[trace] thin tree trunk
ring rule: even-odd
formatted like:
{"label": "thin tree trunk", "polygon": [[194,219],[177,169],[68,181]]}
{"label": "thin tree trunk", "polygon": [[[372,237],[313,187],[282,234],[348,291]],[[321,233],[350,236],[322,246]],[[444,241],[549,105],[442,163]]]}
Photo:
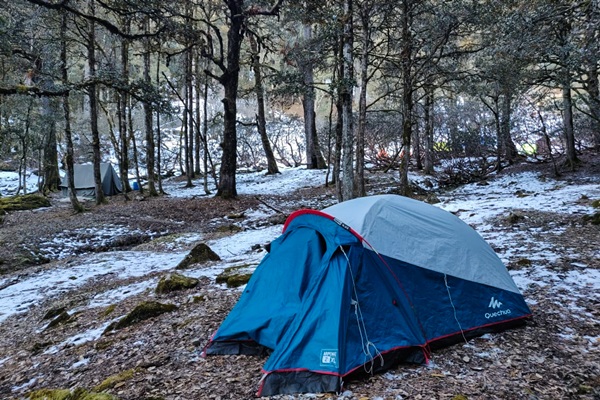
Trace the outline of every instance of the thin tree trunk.
{"label": "thin tree trunk", "polygon": [[[210,155],[208,145],[208,91],[209,87],[208,82],[208,77],[204,76],[205,81],[203,91],[203,123],[202,127],[203,131],[202,139],[204,151],[203,158],[203,166],[205,173],[203,182],[205,194],[210,194],[208,186],[208,163]],[[211,174],[215,182],[215,186],[217,185],[217,181],[215,173],[215,169],[212,163],[212,158],[211,160]]]}
{"label": "thin tree trunk", "polygon": [[[160,109],[157,107],[156,114],[157,138],[156,147],[157,153],[156,162],[158,189],[159,194],[165,194],[165,192],[162,183],[162,133],[161,128]],[[156,86],[160,88],[160,55],[158,55],[159,59],[157,60],[156,69]]]}
{"label": "thin tree trunk", "polygon": [[590,127],[593,139],[593,144],[596,150],[600,152],[600,99],[599,76],[597,62],[589,63],[588,70],[588,78],[585,87],[589,97],[588,101],[590,113]]}
{"label": "thin tree trunk", "polygon": [[[92,138],[93,160],[93,170],[95,185],[95,201],[98,206],[105,202],[105,196],[102,188],[101,173],[101,155],[100,136],[98,123],[97,84],[91,83],[88,89],[88,93],[90,105],[90,126]],[[95,27],[95,23],[91,18],[88,22],[88,58],[89,78],[93,81],[96,76],[96,52],[95,48],[96,42]],[[95,16],[95,0],[90,0],[89,7],[89,14]]]}
{"label": "thin tree trunk", "polygon": [[252,53],[252,64],[255,80],[255,91],[257,98],[257,127],[260,135],[261,141],[267,162],[267,174],[278,174],[279,172],[278,168],[271,146],[267,133],[266,125],[265,106],[264,92],[260,61],[260,53],[257,42],[253,36],[249,36]]}
{"label": "thin tree trunk", "polygon": [[563,85],[562,89],[563,99],[563,128],[565,137],[566,147],[567,163],[572,169],[577,164],[578,158],[576,153],[575,144],[573,120],[573,105],[571,93],[571,85],[568,71],[566,71],[563,78]]}
{"label": "thin tree trunk", "polygon": [[[201,143],[203,144],[200,124],[201,118],[201,111],[200,107],[201,99],[201,79],[202,73],[200,67],[200,61],[198,56],[195,57],[194,72],[195,81],[194,79],[195,105],[196,103],[195,111],[194,126],[195,138],[194,157],[195,163],[194,170],[196,175],[202,174],[200,166],[201,156]],[[203,175],[205,176],[207,172],[205,169]]]}
{"label": "thin tree trunk", "polygon": [[136,178],[136,181],[138,185],[140,194],[144,195],[144,190],[142,185],[140,173],[139,168],[139,160],[136,140],[135,133],[133,127],[132,111],[131,98],[128,96],[129,104],[127,108],[128,110],[127,120],[128,122],[128,130],[130,139],[132,146],[134,166]]}
{"label": "thin tree trunk", "polygon": [[43,163],[44,179],[43,178],[44,185],[42,189],[43,193],[59,191],[60,179],[58,161],[56,125],[56,121],[54,117],[56,113],[56,106],[55,102],[47,97],[42,98],[44,121],[44,125],[47,129],[47,135],[45,139],[44,150],[44,159]]}
{"label": "thin tree trunk", "polygon": [[345,201],[355,197],[354,184],[353,152],[354,146],[353,117],[352,100],[353,78],[353,21],[352,17],[353,11],[353,0],[344,0],[344,21],[343,50],[342,54],[343,58],[344,80],[342,87],[342,138],[343,142],[342,147],[342,180],[341,201]]}
{"label": "thin tree trunk", "polygon": [[512,165],[518,156],[517,150],[511,136],[511,120],[512,106],[511,102],[512,96],[509,89],[505,87],[502,99],[502,108],[500,125],[502,142],[502,147],[504,151],[504,158]]}
{"label": "thin tree trunk", "polygon": [[358,127],[356,135],[356,164],[355,187],[357,196],[361,197],[366,195],[364,172],[365,154],[365,140],[367,117],[367,100],[368,74],[370,38],[369,15],[369,6],[368,2],[364,2],[360,14],[362,33],[362,48],[360,60],[360,88],[358,118]]}
{"label": "thin tree trunk", "polygon": [[[299,68],[304,80],[304,90],[302,100],[305,132],[306,144],[306,160],[308,169],[322,169],[327,167],[319,144],[316,126],[315,99],[314,78],[313,62],[301,62]],[[312,39],[312,26],[308,23],[304,23],[303,30],[304,40],[308,42]]]}
{"label": "thin tree trunk", "polygon": [[401,54],[403,102],[403,114],[402,135],[403,153],[401,158],[400,171],[400,190],[403,195],[407,196],[410,192],[410,185],[408,177],[408,172],[410,160],[412,129],[413,97],[412,66],[412,35],[410,29],[412,22],[409,0],[402,0],[403,15],[402,22],[402,49]]}
{"label": "thin tree trunk", "polygon": [[[72,138],[70,115],[69,93],[68,91],[63,95],[62,102],[64,117],[64,127],[66,146],[66,161],[68,192],[71,204],[75,212],[82,212],[83,208],[77,198],[75,189],[74,178],[74,148]],[[63,10],[61,14],[61,49],[60,53],[61,61],[61,74],[63,86],[67,87],[69,83],[68,77],[67,56],[67,44],[66,40],[67,20],[67,12]]]}
{"label": "thin tree trunk", "polygon": [[[127,124],[127,106],[129,101],[128,94],[125,90],[118,91],[118,115],[119,125],[120,157],[120,161],[119,170],[121,179],[123,186],[123,194],[126,200],[129,200],[127,193],[132,191],[129,181],[129,168],[130,164],[129,159],[129,140]],[[125,85],[129,85],[129,39],[121,38],[121,72],[123,81]],[[129,18],[124,21],[124,31],[129,34],[131,22]]]}
{"label": "thin tree trunk", "polygon": [[[146,163],[148,187],[149,195],[153,197],[159,196],[155,185],[155,144],[153,124],[153,113],[152,106],[149,100],[146,99],[143,104],[145,128],[146,148]],[[152,85],[152,81],[150,71],[150,49],[147,43],[143,57],[143,78],[145,83],[149,88]],[[145,29],[148,30],[148,19],[145,22]]]}
{"label": "thin tree trunk", "polygon": [[425,134],[424,161],[424,173],[431,176],[434,172],[434,139],[433,135],[434,131],[433,122],[434,98],[434,90],[433,85],[429,84],[425,86],[425,103],[424,112],[425,128],[424,136]]}

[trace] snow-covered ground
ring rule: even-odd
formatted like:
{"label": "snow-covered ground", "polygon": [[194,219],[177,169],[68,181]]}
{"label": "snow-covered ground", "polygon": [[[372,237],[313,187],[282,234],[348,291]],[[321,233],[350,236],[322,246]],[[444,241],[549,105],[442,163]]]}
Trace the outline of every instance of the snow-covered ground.
{"label": "snow-covered ground", "polygon": [[[590,214],[594,209],[578,201],[584,196],[594,199],[600,198],[600,186],[597,181],[582,185],[572,185],[544,179],[538,173],[524,172],[490,180],[487,186],[475,184],[466,185],[444,197],[438,206],[457,215],[476,228],[481,235],[496,248],[506,249],[500,256],[507,264],[515,251],[511,245],[515,238],[510,234],[497,235],[492,227],[486,221],[516,209],[528,209],[573,214]],[[81,257],[71,262],[68,268],[44,271],[24,277],[0,279],[0,322],[12,315],[23,312],[47,298],[72,290],[102,275],[113,274],[121,279],[144,276],[152,272],[173,269],[187,253],[175,250],[168,253],[153,253],[132,251],[96,253]],[[209,246],[222,258],[223,262],[206,269],[186,271],[191,277],[207,276],[213,278],[224,269],[236,263],[257,265],[265,252],[247,252],[253,244],[270,242],[280,234],[282,226],[270,227],[244,231],[225,238],[209,242]],[[238,175],[239,194],[284,194],[303,187],[323,185],[326,172],[299,168],[282,169],[282,174],[269,176],[259,172]],[[536,269],[535,275],[527,275],[522,271],[512,272],[518,286],[524,291],[528,285],[541,279],[550,282],[561,282],[565,288],[575,290],[580,286],[591,286],[600,290],[600,270],[586,270],[584,262],[577,271],[571,271],[568,279],[542,267]],[[182,184],[165,182],[165,187],[170,196],[191,197],[201,195],[201,185],[188,189],[182,188]],[[533,261],[560,257],[538,240],[526,256]],[[68,250],[78,247],[81,243],[72,243],[68,235],[57,235],[52,242],[64,250],[58,255],[60,259],[69,256]],[[87,236],[99,238],[113,237],[119,233],[106,227],[88,229]],[[144,284],[138,284],[135,290],[126,291],[131,295],[144,291],[156,283],[153,279]],[[193,243],[202,239],[197,235],[190,235],[179,239],[182,245]],[[50,245],[48,253],[57,256]],[[257,212],[256,217],[263,216],[265,212]],[[3,173],[2,179],[6,179],[7,173]],[[596,257],[600,258],[600,246]],[[93,301],[89,307],[97,305]]]}

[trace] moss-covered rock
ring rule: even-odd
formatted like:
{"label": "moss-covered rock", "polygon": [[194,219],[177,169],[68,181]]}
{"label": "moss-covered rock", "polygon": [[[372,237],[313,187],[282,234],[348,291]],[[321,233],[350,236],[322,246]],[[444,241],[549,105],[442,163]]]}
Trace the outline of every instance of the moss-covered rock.
{"label": "moss-covered rock", "polygon": [[600,199],[598,199],[593,201],[592,200],[592,204],[591,202],[592,207],[596,208],[600,208]]}
{"label": "moss-covered rock", "polygon": [[106,308],[103,312],[102,314],[105,318],[106,317],[113,313],[116,308],[116,305],[114,304],[107,306]]}
{"label": "moss-covered rock", "polygon": [[216,277],[216,283],[222,283],[226,284],[230,288],[242,286],[248,282],[252,275],[248,270],[251,265],[244,265],[226,268],[225,270]]}
{"label": "moss-covered rock", "polygon": [[177,273],[173,273],[168,275],[161,278],[155,290],[156,294],[163,294],[175,291],[190,289],[195,287],[199,284],[199,280],[195,278],[191,278]]}
{"label": "moss-covered rock", "polygon": [[72,391],[68,389],[42,389],[29,393],[27,398],[31,400],[118,400],[118,398],[110,394],[104,393],[89,392],[88,390],[82,388],[78,388]]}
{"label": "moss-covered rock", "polygon": [[170,304],[164,304],[153,301],[146,301],[148,302],[143,302],[138,305],[128,314],[123,318],[118,321],[111,324],[106,328],[103,334],[105,334],[111,331],[122,329],[138,323],[145,320],[155,317],[167,312],[170,312],[178,308],[176,305]]}
{"label": "moss-covered rock", "polygon": [[221,261],[220,257],[207,245],[204,243],[200,243],[194,247],[186,257],[177,265],[176,269],[180,270],[188,268],[190,265],[195,264],[202,263],[210,261]]}
{"label": "moss-covered rock", "polygon": [[65,400],[69,399],[72,393],[69,389],[41,389],[36,391],[35,391],[28,394],[28,399],[33,400]]}
{"label": "moss-covered rock", "polygon": [[130,369],[122,372],[116,375],[111,376],[107,378],[93,389],[94,391],[99,392],[105,391],[105,390],[113,388],[117,384],[129,380],[133,378],[136,371],[135,369]]}
{"label": "moss-covered rock", "polygon": [[34,194],[27,195],[6,197],[0,197],[0,214],[4,214],[6,212],[21,210],[28,210],[40,208],[44,207],[48,207],[51,205],[49,200],[46,197]]}
{"label": "moss-covered rock", "polygon": [[583,217],[584,222],[588,222],[594,225],[600,225],[600,212],[597,212],[591,215],[587,215]]}
{"label": "moss-covered rock", "polygon": [[226,283],[228,287],[232,288],[241,286],[248,283],[252,275],[253,274],[247,273],[249,274],[236,274],[229,277],[227,279]]}

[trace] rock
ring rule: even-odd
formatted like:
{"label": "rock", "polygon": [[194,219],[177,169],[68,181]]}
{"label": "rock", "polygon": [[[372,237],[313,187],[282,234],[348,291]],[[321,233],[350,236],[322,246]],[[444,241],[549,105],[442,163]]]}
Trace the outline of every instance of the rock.
{"label": "rock", "polygon": [[66,307],[58,307],[48,310],[46,313],[42,318],[42,320],[52,319],[58,316],[64,312],[65,310],[66,312]]}
{"label": "rock", "polygon": [[220,258],[209,246],[204,243],[200,243],[194,247],[186,257],[177,265],[176,269],[180,269],[179,270],[188,268],[190,265],[194,264],[203,263],[209,261],[220,261]]}
{"label": "rock", "polygon": [[600,225],[600,212],[597,212],[591,215],[587,215],[583,217],[583,221],[587,223],[588,222],[594,225]]}
{"label": "rock", "polygon": [[177,306],[170,304],[164,304],[152,301],[148,301],[139,304],[128,314],[123,318],[116,322],[109,325],[106,329],[103,334],[105,334],[111,331],[118,330],[135,324],[173,310],[177,309]]}
{"label": "rock", "polygon": [[132,379],[134,377],[135,369],[130,369],[120,373],[116,375],[111,376],[107,378],[94,388],[94,391],[101,392],[114,387],[119,384],[121,384],[125,381]]}
{"label": "rock", "polygon": [[64,311],[57,316],[48,324],[44,330],[46,330],[68,322],[72,319],[72,317],[68,312]]}
{"label": "rock", "polygon": [[241,286],[247,283],[253,274],[249,272],[244,272],[250,265],[243,265],[241,266],[227,268],[220,274],[216,278],[216,283],[225,283],[228,287],[232,288]]}
{"label": "rock", "polygon": [[161,278],[155,290],[156,294],[163,294],[171,292],[176,291],[194,288],[199,284],[199,280],[194,278],[190,278],[177,273],[173,273]]}
{"label": "rock", "polygon": [[90,392],[82,388],[77,388],[72,391],[68,389],[41,389],[30,393],[28,397],[29,400],[118,400],[118,398],[112,395],[105,393]]}
{"label": "rock", "polygon": [[28,210],[51,206],[50,201],[46,197],[38,195],[32,194],[27,195],[6,197],[0,197],[0,214],[11,211]]}

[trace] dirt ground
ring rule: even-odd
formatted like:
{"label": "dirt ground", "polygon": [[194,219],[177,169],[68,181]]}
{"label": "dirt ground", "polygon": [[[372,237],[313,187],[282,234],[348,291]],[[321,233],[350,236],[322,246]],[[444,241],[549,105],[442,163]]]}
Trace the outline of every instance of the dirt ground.
{"label": "dirt ground", "polygon": [[[11,317],[0,324],[0,399],[20,399],[33,390],[44,388],[84,388],[91,390],[104,382],[103,390],[121,399],[252,399],[258,388],[264,357],[236,356],[200,357],[200,352],[239,297],[239,291],[217,287],[211,279],[203,278],[195,289],[156,296],[156,300],[179,305],[176,311],[103,336],[98,340],[65,348],[55,353],[47,352],[51,347],[96,326],[107,317],[107,309],[82,309],[69,322],[42,331],[42,317],[50,310],[62,306],[72,309],[84,303],[99,290],[117,289],[135,281],[103,277],[59,297],[31,307],[27,313]],[[353,399],[600,399],[600,298],[592,288],[566,305],[558,289],[542,282],[529,287],[526,292],[534,317],[523,327],[483,337],[435,351],[429,366],[401,365],[388,372],[364,380],[347,382],[343,393],[277,396],[272,399],[320,398]],[[87,202],[88,211],[77,215],[58,197],[52,199],[53,207],[45,210],[17,212],[6,215],[0,229],[0,278],[17,279],[43,269],[66,268],[72,258],[59,261],[49,260],[35,252],[49,239],[64,232],[80,231],[87,227],[125,224],[139,232],[99,248],[84,248],[79,251],[107,251],[137,248],[164,234],[201,232],[207,236],[226,233],[228,223],[243,220],[245,210],[266,206],[279,211],[272,216],[251,223],[258,225],[280,224],[295,209],[330,205],[335,199],[333,188],[318,187],[283,196],[242,196],[234,201],[215,198],[184,199],[164,197],[125,201],[122,196],[110,198],[108,204],[97,206]],[[587,264],[587,268],[600,269],[600,261],[592,258],[600,244],[600,226],[587,223],[578,216],[526,211],[527,218],[517,224],[508,224],[501,218],[494,222],[499,233],[526,230],[533,224],[550,231],[556,223],[565,228],[562,234],[543,237],[559,251],[568,248]],[[574,181],[593,174],[600,175],[600,157],[591,154],[575,172],[566,172],[559,178]],[[140,293],[116,304],[110,312],[125,314],[148,296]],[[566,273],[575,268],[571,259],[561,263],[549,262],[545,266],[551,270]],[[505,173],[540,167],[551,176],[551,165],[522,164],[508,168]],[[528,269],[531,265],[514,262],[508,269]],[[369,188],[376,193],[378,183],[372,178]],[[531,244],[515,242],[514,247],[525,247]]]}

